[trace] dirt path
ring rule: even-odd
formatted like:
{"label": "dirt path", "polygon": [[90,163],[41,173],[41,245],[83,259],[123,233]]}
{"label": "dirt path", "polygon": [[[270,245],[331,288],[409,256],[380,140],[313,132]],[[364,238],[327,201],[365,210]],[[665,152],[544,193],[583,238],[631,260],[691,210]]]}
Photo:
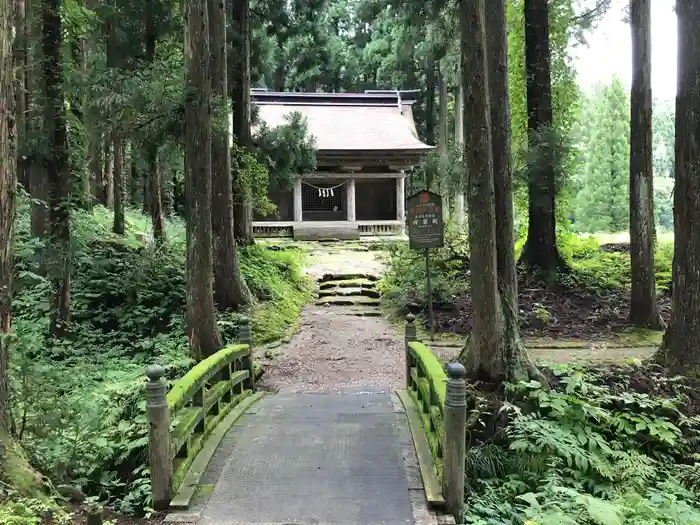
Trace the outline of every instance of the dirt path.
{"label": "dirt path", "polygon": [[[403,384],[404,366],[403,339],[384,318],[350,315],[357,307],[341,306],[318,306],[310,305],[304,309],[299,328],[290,342],[278,348],[279,355],[269,363],[262,383],[271,390],[289,392],[333,392],[351,387],[372,389],[381,388],[395,389]],[[382,253],[344,249],[341,244],[330,247],[314,247],[307,273],[317,279],[329,274],[344,276],[362,274],[378,278],[383,271]]]}
{"label": "dirt path", "polygon": [[281,356],[267,370],[263,380],[264,384],[274,390],[289,392],[331,392],[352,387],[366,388],[375,387],[396,389],[404,383],[404,360],[403,341],[386,320],[380,317],[358,317],[345,314],[343,307],[323,307],[309,306],[303,313],[299,330],[288,344],[281,347]]}

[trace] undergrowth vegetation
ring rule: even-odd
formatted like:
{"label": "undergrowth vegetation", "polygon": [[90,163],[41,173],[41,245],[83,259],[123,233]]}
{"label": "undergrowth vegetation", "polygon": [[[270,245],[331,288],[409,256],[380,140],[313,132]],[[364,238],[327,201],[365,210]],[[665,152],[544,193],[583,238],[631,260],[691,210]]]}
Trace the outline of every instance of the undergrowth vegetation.
{"label": "undergrowth vegetation", "polygon": [[[150,490],[147,467],[144,372],[147,364],[157,362],[165,366],[169,380],[182,376],[191,365],[184,323],[185,303],[185,226],[176,219],[167,223],[168,242],[159,247],[143,241],[141,232],[150,231],[142,215],[128,213],[126,235],[118,236],[110,233],[111,212],[98,207],[93,213],[76,212],[74,218],[72,328],[69,338],[57,341],[48,337],[49,295],[50,285],[38,266],[36,239],[30,238],[28,204],[22,202],[17,220],[16,272],[11,373],[11,430],[29,454],[31,463],[57,486],[65,483],[126,513],[138,513],[149,506]],[[252,317],[255,344],[282,337],[297,318],[312,289],[302,273],[303,253],[297,250],[270,251],[259,245],[239,250],[241,269],[256,300],[250,312],[220,312],[218,322],[226,344],[236,340],[240,318],[243,313]]]}
{"label": "undergrowth vegetation", "polygon": [[[530,281],[525,272],[519,269],[520,328],[527,335],[541,334],[555,337],[564,336],[573,338],[592,337],[602,333],[619,331],[627,327],[626,319],[629,306],[630,274],[630,256],[625,244],[602,244],[597,236],[580,236],[563,230],[558,233],[558,249],[572,271],[559,275],[557,283],[546,284]],[[444,248],[431,250],[431,262],[432,300],[436,310],[437,329],[467,334],[471,326],[471,304],[469,278],[469,257],[466,233],[447,228]],[[391,245],[387,272],[381,284],[384,299],[397,309],[417,313],[425,311],[427,302],[425,258],[423,252],[410,250],[407,243]],[[656,252],[655,268],[662,315],[668,315],[668,286],[670,282],[673,251],[672,241],[660,238]],[[525,237],[516,241],[516,257],[520,256]]]}
{"label": "undergrowth vegetation", "polygon": [[679,377],[670,378],[654,367],[561,367],[544,369],[554,388],[546,391],[535,381],[506,386],[505,392],[472,391],[470,398],[470,427],[466,477],[468,492],[465,523],[481,525],[691,525],[700,523],[700,507],[697,502],[700,495],[700,396],[697,385]]}

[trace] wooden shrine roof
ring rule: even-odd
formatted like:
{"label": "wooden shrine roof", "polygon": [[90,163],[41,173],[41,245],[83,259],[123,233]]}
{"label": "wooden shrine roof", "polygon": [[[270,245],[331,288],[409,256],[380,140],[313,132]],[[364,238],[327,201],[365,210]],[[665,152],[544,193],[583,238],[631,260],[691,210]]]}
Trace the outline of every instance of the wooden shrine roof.
{"label": "wooden shrine roof", "polygon": [[412,101],[402,100],[399,92],[329,93],[273,92],[253,90],[252,99],[259,109],[258,118],[272,128],[285,123],[285,117],[294,112],[300,112],[307,120],[310,134],[314,137],[319,155],[351,155],[366,152],[375,156],[385,154],[390,155],[405,154],[416,159],[434,148],[425,144],[418,138],[411,108]]}

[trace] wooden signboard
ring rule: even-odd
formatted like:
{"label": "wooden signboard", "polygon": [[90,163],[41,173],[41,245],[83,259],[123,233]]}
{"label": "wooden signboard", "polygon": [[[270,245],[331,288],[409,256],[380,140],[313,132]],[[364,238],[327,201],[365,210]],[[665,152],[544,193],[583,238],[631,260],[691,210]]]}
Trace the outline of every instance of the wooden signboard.
{"label": "wooden signboard", "polygon": [[421,249],[438,248],[444,246],[444,226],[442,206],[442,196],[428,191],[421,191],[407,198],[408,218],[408,225],[409,247],[412,249]]}
{"label": "wooden signboard", "polygon": [[442,204],[442,197],[437,194],[423,190],[407,198],[409,247],[416,250],[423,250],[425,255],[426,271],[426,287],[427,295],[426,300],[428,307],[430,334],[433,339],[435,332],[435,319],[432,300],[430,248],[441,248],[444,244],[444,226]]}

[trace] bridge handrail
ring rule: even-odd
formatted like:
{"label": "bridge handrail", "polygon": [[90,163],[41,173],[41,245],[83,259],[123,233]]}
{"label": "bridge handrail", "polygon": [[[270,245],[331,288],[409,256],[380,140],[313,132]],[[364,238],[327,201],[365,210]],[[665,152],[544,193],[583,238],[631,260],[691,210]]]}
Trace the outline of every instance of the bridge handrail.
{"label": "bridge handrail", "polygon": [[456,517],[460,515],[464,497],[464,462],[466,442],[466,371],[460,363],[449,363],[446,371],[441,362],[429,348],[417,339],[415,316],[409,314],[406,319],[405,342],[406,389],[418,410],[426,435],[445,501],[451,513]]}
{"label": "bridge handrail", "polygon": [[252,337],[249,320],[244,317],[241,321],[239,336],[240,343],[226,347],[197,364],[181,378],[173,382],[171,390],[166,394],[167,382],[163,380],[164,368],[158,365],[152,365],[147,368],[147,418],[149,425],[149,457],[153,508],[158,511],[167,509],[185,474],[209,435],[229,412],[255,389],[255,378],[252,353]]}

